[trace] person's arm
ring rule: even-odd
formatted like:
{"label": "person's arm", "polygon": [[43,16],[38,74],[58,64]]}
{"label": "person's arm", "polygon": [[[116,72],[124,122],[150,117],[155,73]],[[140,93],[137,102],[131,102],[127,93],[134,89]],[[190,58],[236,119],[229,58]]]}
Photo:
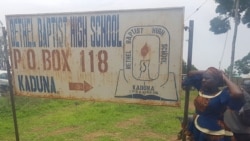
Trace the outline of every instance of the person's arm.
{"label": "person's arm", "polygon": [[192,70],[194,71],[190,71],[188,74],[188,77],[191,77],[197,75],[201,75],[202,76],[205,71],[203,70]]}
{"label": "person's arm", "polygon": [[222,75],[223,79],[229,90],[231,97],[240,98],[244,97],[243,96],[243,93],[240,87],[233,82],[222,72]]}
{"label": "person's arm", "polygon": [[182,87],[184,88],[188,86],[192,86],[196,88],[198,91],[201,87],[202,76],[204,71],[202,70],[192,70],[194,71],[190,71],[187,75],[186,79],[182,82]]}

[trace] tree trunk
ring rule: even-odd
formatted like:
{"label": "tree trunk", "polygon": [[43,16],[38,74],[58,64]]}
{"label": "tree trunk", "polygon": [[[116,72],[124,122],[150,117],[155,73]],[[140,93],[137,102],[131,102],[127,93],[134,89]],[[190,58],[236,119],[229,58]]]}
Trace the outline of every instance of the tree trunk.
{"label": "tree trunk", "polygon": [[234,16],[235,23],[234,32],[232,44],[231,58],[231,62],[229,72],[229,78],[231,79],[233,76],[234,60],[235,53],[235,49],[237,34],[239,22],[238,11],[239,4],[239,0],[235,0],[235,18]]}

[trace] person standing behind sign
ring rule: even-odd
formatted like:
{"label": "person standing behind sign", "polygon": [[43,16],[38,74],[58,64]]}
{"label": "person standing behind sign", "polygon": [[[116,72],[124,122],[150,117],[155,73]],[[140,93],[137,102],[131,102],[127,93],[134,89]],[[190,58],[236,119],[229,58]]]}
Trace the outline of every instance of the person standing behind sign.
{"label": "person standing behind sign", "polygon": [[244,104],[240,110],[239,111],[235,111],[228,108],[228,109],[224,114],[224,120],[226,124],[232,131],[237,141],[250,141],[250,79],[245,79],[247,80],[243,80],[242,85],[241,83],[242,87],[244,96]]}
{"label": "person standing behind sign", "polygon": [[[195,113],[193,117],[193,121],[186,126],[184,130],[186,135],[188,136],[191,141],[234,141],[233,133],[226,126],[223,119],[223,114],[229,105],[232,109],[239,109],[242,104],[241,104],[243,94],[240,88],[235,84],[227,78],[223,72],[213,67],[209,67],[207,70],[201,71],[192,71],[188,73],[188,77],[183,81],[183,86],[191,86],[195,87],[198,91],[198,96],[194,99]],[[219,88],[225,84],[226,84],[226,87],[222,89]]]}

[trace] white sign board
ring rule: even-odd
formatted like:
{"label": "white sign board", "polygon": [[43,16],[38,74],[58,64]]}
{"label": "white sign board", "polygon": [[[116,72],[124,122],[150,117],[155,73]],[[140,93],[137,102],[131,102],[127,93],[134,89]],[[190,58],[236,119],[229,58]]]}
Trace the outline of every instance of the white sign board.
{"label": "white sign board", "polygon": [[84,99],[88,100],[151,104],[156,105],[179,105],[180,97],[180,90],[182,59],[183,31],[184,21],[184,8],[165,8],[163,9],[152,9],[90,12],[78,13],[35,14],[23,15],[10,15],[6,16],[8,37],[11,55],[14,91],[16,95],[35,96],[39,97]]}

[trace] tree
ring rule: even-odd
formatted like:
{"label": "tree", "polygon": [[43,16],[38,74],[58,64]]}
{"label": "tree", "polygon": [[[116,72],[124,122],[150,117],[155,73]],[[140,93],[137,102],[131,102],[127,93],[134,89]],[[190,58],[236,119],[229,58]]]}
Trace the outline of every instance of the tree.
{"label": "tree", "polygon": [[238,74],[246,74],[250,73],[250,51],[248,54],[241,59],[236,61],[235,64],[235,68],[238,72]]}
{"label": "tree", "polygon": [[[217,2],[218,4],[215,11],[219,15],[211,20],[210,23],[210,28],[209,30],[213,32],[215,34],[220,34],[225,33],[229,30],[231,29],[230,20],[230,19],[235,17],[235,0],[215,0],[216,4]],[[238,12],[238,16],[239,20],[238,21],[244,24],[249,28],[250,28],[250,1],[248,0],[239,0]]]}
{"label": "tree", "polygon": [[241,21],[242,23],[247,25],[248,28],[250,28],[250,1],[248,0],[215,0],[216,3],[218,3],[218,5],[216,9],[216,13],[220,14],[219,15],[211,20],[210,22],[211,28],[210,26],[210,31],[214,32],[214,34],[219,34],[227,32],[231,27],[230,26],[230,18],[233,17],[235,22],[234,33],[232,44],[231,59],[231,63],[229,67],[229,77],[231,78],[233,74],[234,62],[235,47],[237,34],[238,29],[238,25],[239,25]]}
{"label": "tree", "polygon": [[[182,61],[182,74],[186,74],[187,72],[187,64],[183,59]],[[197,69],[193,64],[191,67],[191,70],[197,70]]]}
{"label": "tree", "polygon": [[4,49],[4,40],[3,36],[0,35],[0,70],[6,70],[6,64],[5,59],[6,55]]}
{"label": "tree", "polygon": [[[229,75],[230,71],[230,66],[227,67],[229,68],[224,69],[225,74],[228,75]],[[237,76],[238,76],[238,72],[235,70],[233,70],[232,75],[232,77]]]}
{"label": "tree", "polygon": [[[3,35],[2,37],[0,33],[0,69],[5,69],[3,67],[5,59],[4,58],[4,42]],[[0,28],[1,28],[1,27],[0,26]]]}
{"label": "tree", "polygon": [[2,28],[3,26],[3,24],[0,20],[0,29],[1,27],[0,32],[0,69],[6,69],[4,68],[5,64],[5,60],[4,45],[4,40]]}

